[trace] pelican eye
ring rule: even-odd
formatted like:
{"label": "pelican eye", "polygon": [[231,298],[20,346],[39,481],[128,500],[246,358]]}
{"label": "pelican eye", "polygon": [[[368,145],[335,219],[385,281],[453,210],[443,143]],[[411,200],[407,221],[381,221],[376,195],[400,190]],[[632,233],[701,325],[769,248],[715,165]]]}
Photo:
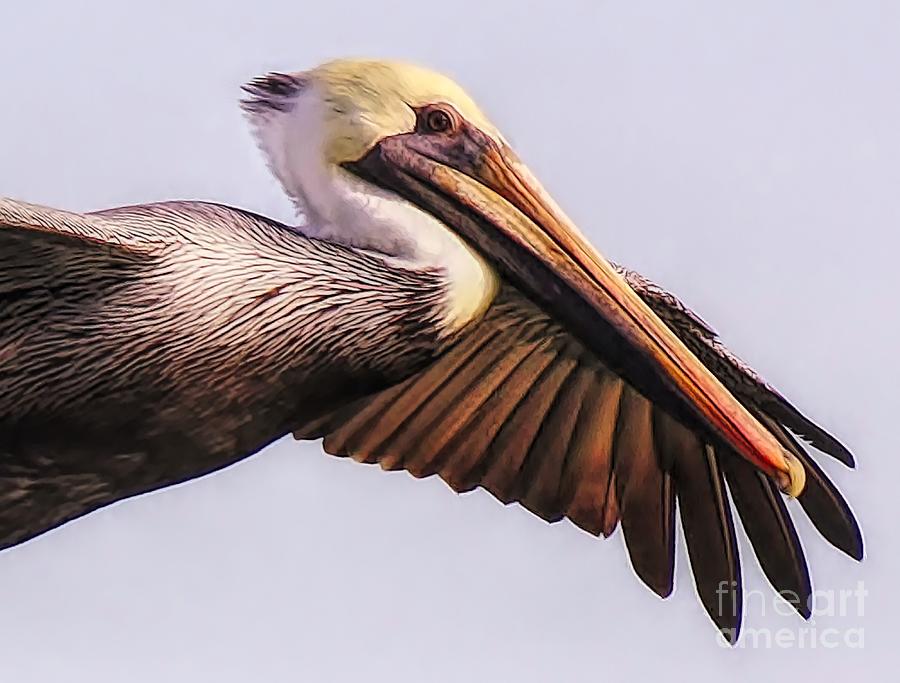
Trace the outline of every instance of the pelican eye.
{"label": "pelican eye", "polygon": [[440,108],[433,108],[426,112],[424,118],[424,127],[428,132],[437,133],[445,133],[451,131],[454,126],[454,120],[451,114]]}

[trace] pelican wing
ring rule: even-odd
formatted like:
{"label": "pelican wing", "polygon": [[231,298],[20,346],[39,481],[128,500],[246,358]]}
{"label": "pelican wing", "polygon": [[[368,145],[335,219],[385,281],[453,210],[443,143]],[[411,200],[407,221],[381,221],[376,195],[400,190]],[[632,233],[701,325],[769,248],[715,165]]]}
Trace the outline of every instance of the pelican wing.
{"label": "pelican wing", "polygon": [[[80,310],[85,320],[91,307],[121,284],[131,281],[153,261],[154,244],[119,232],[103,217],[65,212],[0,198],[0,388],[0,399],[0,549],[117,498],[114,458],[95,469],[79,469],[71,464],[81,458],[90,461],[90,453],[70,444],[74,434],[66,434],[62,417],[30,432],[31,426],[19,421],[11,423],[3,419],[16,406],[26,404],[34,397],[31,388],[51,396],[59,381],[37,390],[30,382],[40,374],[33,366],[22,372],[23,358],[47,344],[47,327],[52,325],[50,312],[61,310]],[[68,372],[72,354],[61,351],[58,373]],[[33,446],[27,438],[37,431],[43,437]],[[46,446],[55,439],[55,448]]]}
{"label": "pelican wing", "polygon": [[117,230],[100,214],[82,214],[58,210],[0,197],[0,238],[3,249],[0,253],[0,258],[23,261],[22,249],[53,249],[57,256],[80,254],[91,252],[97,255],[110,254],[116,257],[129,257],[137,260],[151,256],[158,243],[151,235],[132,232],[127,234]]}
{"label": "pelican wing", "polygon": [[[346,403],[419,370],[430,358],[435,342],[427,319],[444,287],[435,274],[399,276],[368,255],[299,236],[289,228],[241,210],[199,202],[172,202],[116,208],[87,216],[0,199],[0,551],[113,502],[208,474],[250,455],[288,433],[303,412]],[[391,307],[398,300],[412,305]]]}
{"label": "pelican wing", "polygon": [[[621,524],[632,565],[639,577],[660,596],[668,596],[673,586],[676,499],[698,594],[707,611],[729,640],[736,640],[740,624],[741,574],[729,493],[767,577],[804,617],[809,617],[810,581],[804,554],[787,507],[775,484],[744,460],[706,435],[692,432],[622,380],[598,358],[516,290],[506,286],[485,317],[430,367],[400,384],[316,420],[294,432],[298,438],[324,437],[325,451],[392,470],[405,469],[418,478],[437,474],[459,493],[481,486],[505,503],[517,502],[550,523],[565,517],[591,534],[608,536]],[[860,532],[848,506],[829,480],[785,428],[786,421],[766,401],[772,392],[721,346],[708,326],[671,296],[631,275],[631,283],[657,312],[692,348],[714,350],[699,356],[806,466],[808,484],[799,501],[827,540],[858,559],[862,552]],[[757,391],[736,391],[746,381],[757,387]]]}

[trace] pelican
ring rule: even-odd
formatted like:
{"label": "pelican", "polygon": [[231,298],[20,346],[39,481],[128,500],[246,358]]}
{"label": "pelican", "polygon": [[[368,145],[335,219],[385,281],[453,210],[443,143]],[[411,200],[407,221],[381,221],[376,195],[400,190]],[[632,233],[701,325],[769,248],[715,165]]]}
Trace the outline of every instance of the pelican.
{"label": "pelican", "polygon": [[322,441],[325,452],[421,477],[437,474],[458,493],[482,487],[504,503],[517,502],[548,523],[566,519],[593,535],[609,537],[620,524],[633,571],[662,598],[673,592],[676,501],[699,600],[727,641],[735,642],[740,630],[742,582],[732,505],[770,583],[808,619],[812,582],[788,507],[794,497],[826,541],[858,560],[863,554],[861,532],[847,503],[807,450],[803,441],[853,467],[852,454],[728,350],[709,326],[668,291],[604,258],[566,217],[470,97],[450,79],[420,67],[390,61],[338,60],[300,73],[270,73],[246,84],[242,107],[272,171],[298,208],[299,226],[288,226],[237,208],[189,200],[149,204],[78,214],[5,199],[0,202],[0,547],[10,547],[116,501],[204,475],[243,459],[286,434]]}

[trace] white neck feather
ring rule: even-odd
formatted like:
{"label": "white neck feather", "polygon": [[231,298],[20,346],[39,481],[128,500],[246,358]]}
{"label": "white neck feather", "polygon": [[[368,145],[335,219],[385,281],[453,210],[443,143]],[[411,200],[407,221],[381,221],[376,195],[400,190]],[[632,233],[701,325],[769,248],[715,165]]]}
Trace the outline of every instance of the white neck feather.
{"label": "white neck feather", "polygon": [[385,191],[326,161],[322,146],[324,137],[322,103],[314,91],[301,94],[289,111],[270,112],[263,116],[250,118],[255,134],[272,170],[303,216],[305,222],[298,229],[308,236],[378,253],[401,267],[416,269],[430,268],[443,271],[447,280],[448,294],[444,318],[447,334],[457,331],[484,313],[496,294],[499,284],[495,271],[455,233],[431,215],[395,194]]}

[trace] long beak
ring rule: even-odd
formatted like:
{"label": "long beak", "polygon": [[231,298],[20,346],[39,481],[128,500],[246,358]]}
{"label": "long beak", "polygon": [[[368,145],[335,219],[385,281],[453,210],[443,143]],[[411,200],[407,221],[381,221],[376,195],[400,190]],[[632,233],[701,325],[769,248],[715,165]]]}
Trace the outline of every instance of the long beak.
{"label": "long beak", "polygon": [[445,155],[446,161],[432,149],[427,152],[408,144],[381,144],[379,170],[368,168],[383,181],[390,170],[388,184],[443,218],[496,263],[499,269],[527,294],[537,299],[601,354],[614,369],[651,398],[663,397],[673,412],[696,423],[698,419],[747,460],[774,479],[783,491],[796,497],[805,485],[805,469],[736,399],[619,276],[610,264],[582,235],[510,149],[494,142],[479,144],[477,163],[459,163],[459,154]]}

